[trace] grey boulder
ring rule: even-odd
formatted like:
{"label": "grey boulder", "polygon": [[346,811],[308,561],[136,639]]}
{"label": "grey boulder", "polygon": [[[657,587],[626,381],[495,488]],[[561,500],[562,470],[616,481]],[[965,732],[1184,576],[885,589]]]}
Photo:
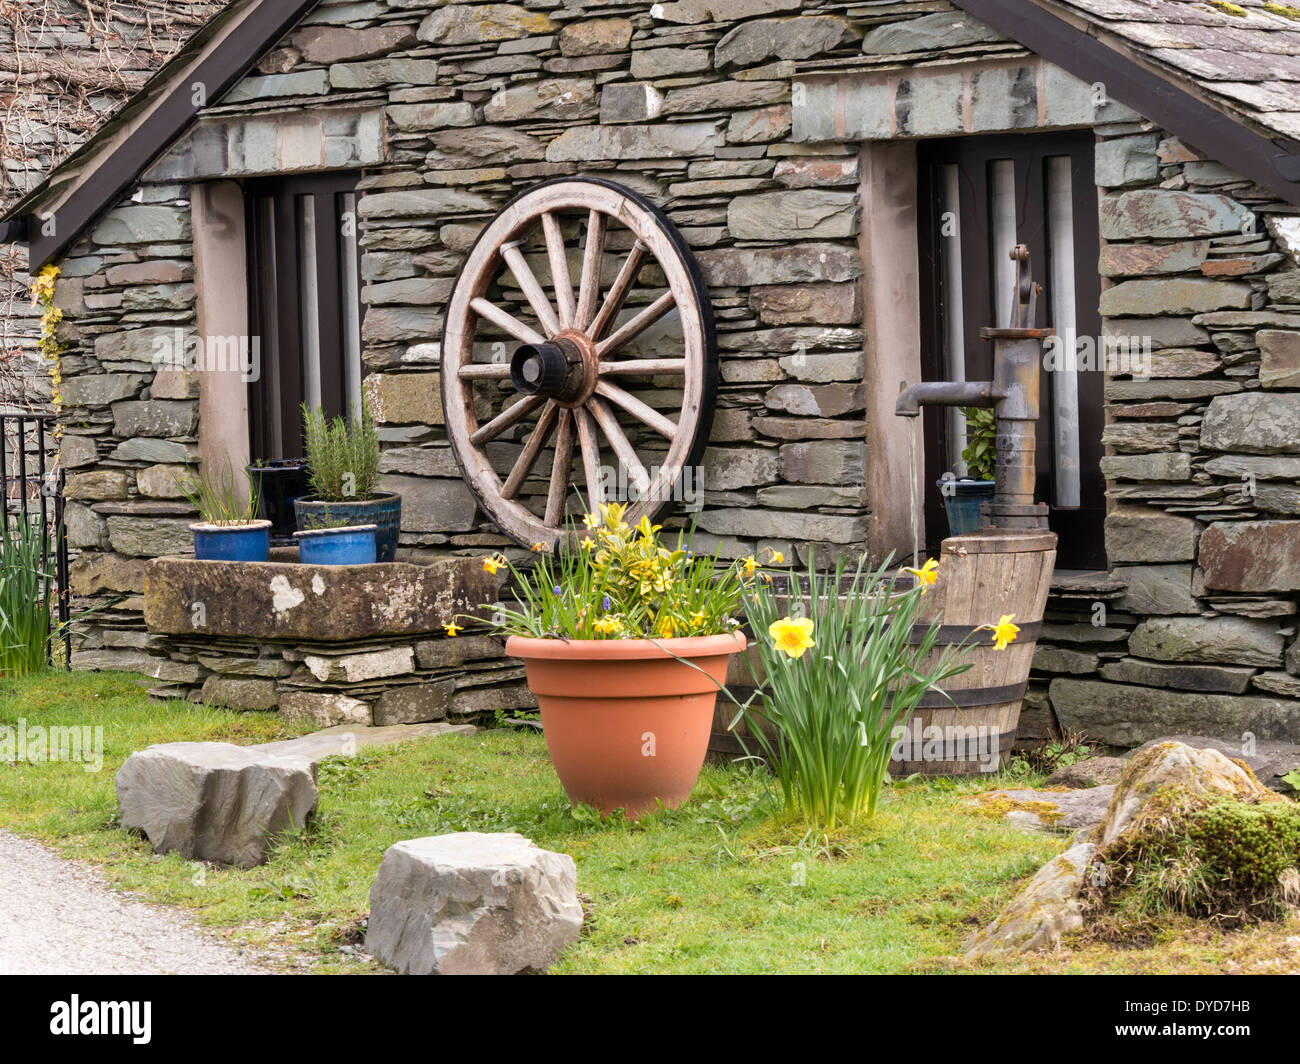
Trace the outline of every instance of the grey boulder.
{"label": "grey boulder", "polygon": [[462,832],[399,842],[387,849],[371,892],[366,949],[374,958],[404,974],[510,974],[547,969],[579,935],[584,916],[576,892],[576,867],[570,856],[541,849],[519,834]]}
{"label": "grey boulder", "polygon": [[182,857],[250,868],[265,861],[270,847],[284,831],[302,826],[317,804],[316,763],[312,758],[294,754],[275,754],[256,747],[240,747],[232,744],[179,742],[154,746],[131,755],[115,776],[123,828],[142,831],[158,853],[178,852]]}
{"label": "grey boulder", "polygon": [[474,734],[473,726],[429,723],[386,727],[339,726],[292,739],[245,747],[219,742],[161,744],[132,754],[115,776],[121,823],[127,830],[142,830],[158,853],[176,852],[186,858],[247,867],[263,863],[283,832],[302,826],[317,804],[317,766],[322,759],[335,756],[350,757],[365,747],[389,745],[446,733]]}

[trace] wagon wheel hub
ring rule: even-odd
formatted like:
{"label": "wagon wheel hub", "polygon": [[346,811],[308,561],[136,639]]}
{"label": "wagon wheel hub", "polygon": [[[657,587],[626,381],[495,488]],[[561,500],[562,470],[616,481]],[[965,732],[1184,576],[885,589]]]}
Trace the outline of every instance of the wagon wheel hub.
{"label": "wagon wheel hub", "polygon": [[547,342],[523,344],[517,348],[510,361],[510,377],[515,390],[524,396],[532,395],[550,399],[567,408],[574,409],[584,406],[594,394],[599,377],[599,359],[595,346],[585,334],[570,330],[557,333]]}
{"label": "wagon wheel hub", "polygon": [[642,197],[611,182],[586,177],[546,181],[515,198],[487,224],[468,255],[448,302],[442,339],[443,407],[451,450],[481,509],[522,546],[559,545],[575,517],[613,499],[627,503],[627,520],[658,519],[672,503],[687,467],[699,463],[709,434],[717,374],[716,340],[707,292],[688,246],[665,215]]}

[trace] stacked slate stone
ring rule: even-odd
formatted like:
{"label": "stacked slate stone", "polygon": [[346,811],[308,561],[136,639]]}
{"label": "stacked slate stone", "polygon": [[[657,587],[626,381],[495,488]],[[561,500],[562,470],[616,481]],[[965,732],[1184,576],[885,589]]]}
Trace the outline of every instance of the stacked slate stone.
{"label": "stacked slate stone", "polygon": [[84,668],[140,668],[142,651],[158,643],[142,630],[145,559],[155,556],[191,552],[194,510],[183,498],[181,487],[186,465],[197,459],[198,391],[196,375],[174,364],[158,368],[161,359],[183,349],[195,332],[192,234],[186,187],[148,184],[139,190],[139,201],[117,208],[95,225],[61,266],[63,273],[55,290],[66,317],[62,329],[71,346],[62,359],[60,462],[66,472],[68,546],[80,553],[71,570],[71,588],[80,608],[97,608],[80,641],[73,665]]}
{"label": "stacked slate stone", "polygon": [[163,682],[149,689],[154,698],[175,697],[240,710],[279,710],[289,721],[305,720],[320,728],[340,725],[377,726],[490,718],[497,713],[536,709],[536,701],[523,683],[523,669],[503,655],[500,643],[483,636],[459,636],[455,640],[433,637],[350,641],[344,644],[173,637],[166,646],[167,658],[152,657],[146,667]]}
{"label": "stacked slate stone", "polygon": [[1151,341],[1149,379],[1117,376],[1106,387],[1108,422],[1103,438],[1112,453],[1101,461],[1112,505],[1104,531],[1112,577],[1060,581],[1033,665],[1051,683],[1033,689],[1020,735],[1061,726],[1123,747],[1189,728],[1294,740],[1300,731],[1300,648],[1293,642],[1300,568],[1300,488],[1300,274],[1296,256],[1300,230],[1293,208],[1146,122],[1099,130],[1096,183],[1104,189],[1100,210],[1105,331],[1110,337]]}

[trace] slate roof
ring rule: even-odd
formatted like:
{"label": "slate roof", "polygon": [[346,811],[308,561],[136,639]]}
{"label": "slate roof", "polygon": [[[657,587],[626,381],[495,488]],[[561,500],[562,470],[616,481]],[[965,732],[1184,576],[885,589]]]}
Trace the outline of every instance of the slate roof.
{"label": "slate roof", "polygon": [[1222,108],[1263,130],[1300,139],[1300,1],[1238,0],[1217,3],[1194,0],[1052,0],[1044,5],[1090,25],[1089,33],[1110,46],[1124,48],[1161,71],[1191,85]]}

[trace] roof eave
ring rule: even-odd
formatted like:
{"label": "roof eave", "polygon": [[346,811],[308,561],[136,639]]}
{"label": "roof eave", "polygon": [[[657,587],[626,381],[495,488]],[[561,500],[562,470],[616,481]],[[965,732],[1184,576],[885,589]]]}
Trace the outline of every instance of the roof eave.
{"label": "roof eave", "polygon": [[1246,116],[1235,116],[1203,99],[1151,64],[1135,56],[1127,46],[1113,37],[1105,42],[1038,0],[951,0],[955,5],[1077,77],[1089,82],[1102,81],[1109,96],[1122,102],[1161,127],[1201,149],[1290,204],[1300,205],[1300,145],[1276,133],[1258,130],[1247,124]]}

